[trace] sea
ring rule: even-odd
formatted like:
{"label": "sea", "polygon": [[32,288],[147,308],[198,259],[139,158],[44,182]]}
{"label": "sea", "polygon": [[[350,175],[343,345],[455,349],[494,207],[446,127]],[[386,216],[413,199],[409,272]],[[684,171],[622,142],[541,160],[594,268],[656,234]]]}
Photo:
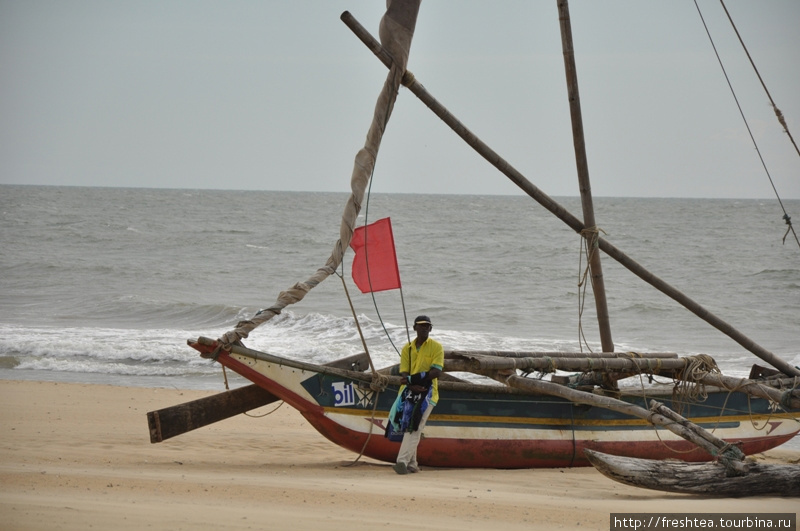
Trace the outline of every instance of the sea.
{"label": "sea", "polygon": [[[223,390],[226,382],[221,367],[187,346],[187,340],[202,336],[216,338],[275,302],[280,292],[308,278],[327,262],[336,242],[347,193],[98,188],[1,185],[0,200],[0,379],[93,383],[186,389]],[[527,196],[372,194],[365,200],[358,224],[391,218],[402,289],[362,294],[350,277],[353,253],[349,250],[341,269],[244,340],[248,347],[312,362],[325,362],[367,349],[378,367],[398,362],[398,350],[408,338],[407,325],[420,313],[433,319],[432,335],[448,349],[600,352],[594,296],[584,280],[586,261],[579,235]],[[768,350],[800,367],[800,249],[791,234],[783,241],[787,227],[777,200],[614,198],[594,198],[595,218],[603,236],[627,255]],[[603,254],[602,265],[615,351],[710,354],[726,375],[745,377],[759,358]],[[579,197],[560,197],[555,200],[581,218]],[[800,221],[800,200],[783,201],[784,207]],[[228,386],[237,387],[249,383],[228,371]]]}

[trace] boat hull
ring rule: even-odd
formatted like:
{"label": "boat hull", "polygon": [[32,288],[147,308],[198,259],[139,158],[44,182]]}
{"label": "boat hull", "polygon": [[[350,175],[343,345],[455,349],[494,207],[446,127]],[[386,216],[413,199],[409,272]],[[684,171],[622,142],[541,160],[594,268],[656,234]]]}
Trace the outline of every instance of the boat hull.
{"label": "boat hull", "polygon": [[[590,466],[583,450],[589,449],[609,454],[648,459],[676,458],[692,462],[709,461],[711,455],[665,429],[657,429],[644,420],[601,408],[576,404],[561,398],[510,393],[500,387],[497,393],[476,393],[441,388],[439,402],[430,417],[418,449],[418,462],[424,466],[503,468],[540,468]],[[319,433],[341,447],[381,461],[394,462],[400,445],[384,437],[388,414],[398,390],[392,387],[377,393],[360,381],[337,375],[296,368],[277,362],[222,352],[216,360],[277,396],[298,410]],[[722,439],[738,443],[745,455],[762,452],[788,441],[800,430],[800,423],[790,414],[775,414],[767,400],[751,398],[742,393],[712,392],[702,402],[677,404],[666,394],[622,398],[646,407],[647,400],[656,399]]]}

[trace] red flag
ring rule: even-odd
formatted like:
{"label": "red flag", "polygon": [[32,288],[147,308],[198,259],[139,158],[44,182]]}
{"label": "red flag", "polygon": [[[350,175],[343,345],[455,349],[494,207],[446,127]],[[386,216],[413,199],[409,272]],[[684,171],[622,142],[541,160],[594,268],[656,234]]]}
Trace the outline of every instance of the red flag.
{"label": "red flag", "polygon": [[390,218],[384,218],[371,224],[355,229],[349,246],[355,251],[352,269],[352,278],[362,293],[376,292],[400,288],[401,285],[394,244]]}

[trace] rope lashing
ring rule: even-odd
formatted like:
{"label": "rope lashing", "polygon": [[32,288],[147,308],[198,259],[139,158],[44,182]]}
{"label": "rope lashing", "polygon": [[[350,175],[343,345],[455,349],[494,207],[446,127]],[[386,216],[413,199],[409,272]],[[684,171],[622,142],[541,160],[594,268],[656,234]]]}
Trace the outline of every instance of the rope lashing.
{"label": "rope lashing", "polygon": [[707,374],[712,373],[721,373],[715,361],[711,356],[704,354],[700,354],[693,356],[688,356],[683,358],[686,367],[681,371],[682,375],[682,379],[677,380],[673,392],[673,402],[682,403],[688,401],[698,401],[698,399],[705,399],[707,395],[704,384],[699,381]]}
{"label": "rope lashing", "polygon": [[745,457],[745,455],[739,447],[732,443],[727,443],[718,450],[712,453],[717,459],[725,468],[726,472],[726,477],[742,476],[746,473],[734,468],[733,463],[741,464]]}
{"label": "rope lashing", "polygon": [[[378,393],[385,391],[389,384],[389,380],[388,376],[375,372],[373,372],[372,376],[372,380],[370,384],[370,389]],[[377,402],[377,395],[376,400]]]}
{"label": "rope lashing", "polygon": [[785,409],[791,409],[791,401],[794,397],[793,398],[793,394],[800,386],[800,377],[795,377],[793,380],[793,384],[791,388],[787,389],[781,394],[780,405]]}
{"label": "rope lashing", "polygon": [[586,227],[580,231],[580,235],[588,242],[592,242],[592,248],[596,250],[599,246],[599,242],[598,240],[600,233],[607,234],[604,230],[596,226]]}
{"label": "rope lashing", "polygon": [[407,88],[412,86],[416,81],[415,77],[411,71],[407,70],[405,70],[403,77],[401,82],[403,86],[407,87]]}

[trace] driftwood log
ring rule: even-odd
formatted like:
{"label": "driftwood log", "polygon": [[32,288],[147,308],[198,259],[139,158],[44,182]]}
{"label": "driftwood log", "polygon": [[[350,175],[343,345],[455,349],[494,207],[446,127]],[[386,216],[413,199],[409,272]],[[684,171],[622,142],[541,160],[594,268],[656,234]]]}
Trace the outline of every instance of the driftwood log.
{"label": "driftwood log", "polygon": [[662,461],[614,456],[591,450],[583,452],[598,471],[615,481],[632,486],[662,491],[710,496],[732,497],[767,496],[796,497],[800,496],[800,465],[783,465],[752,462],[748,463],[749,472],[745,475],[732,477],[726,475],[726,467],[716,462],[704,463],[690,463],[674,460],[666,460]]}

